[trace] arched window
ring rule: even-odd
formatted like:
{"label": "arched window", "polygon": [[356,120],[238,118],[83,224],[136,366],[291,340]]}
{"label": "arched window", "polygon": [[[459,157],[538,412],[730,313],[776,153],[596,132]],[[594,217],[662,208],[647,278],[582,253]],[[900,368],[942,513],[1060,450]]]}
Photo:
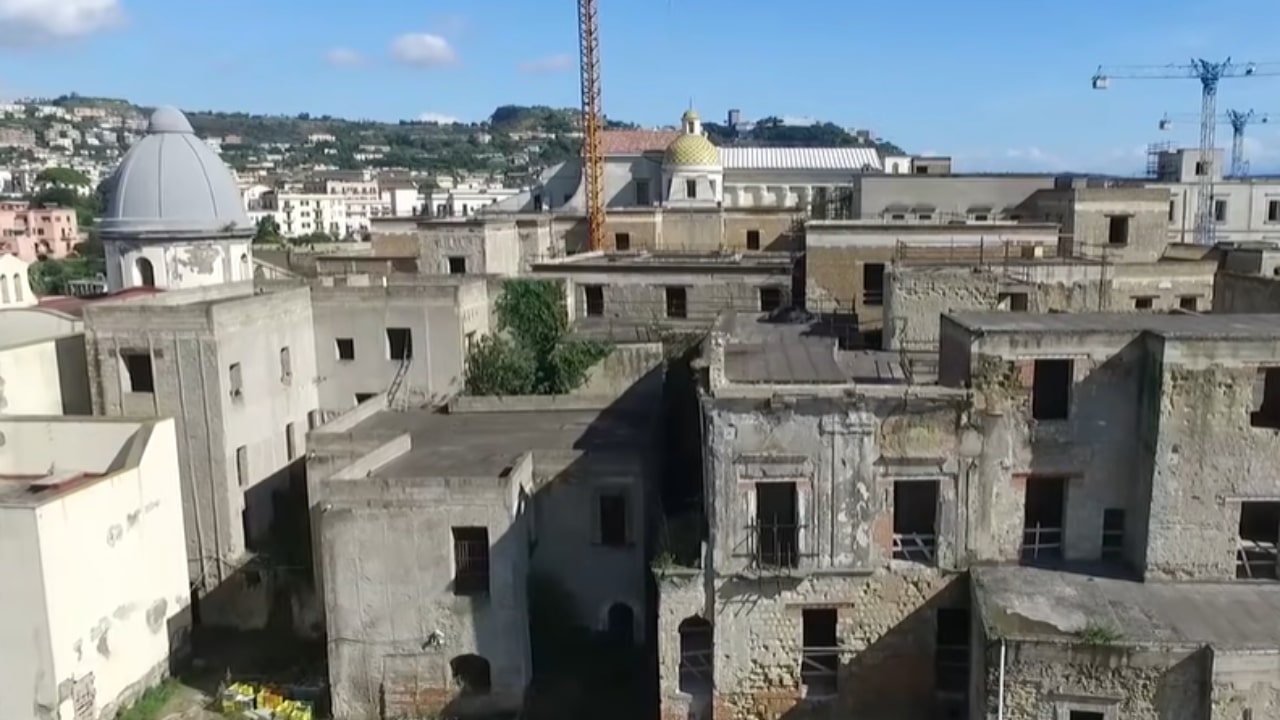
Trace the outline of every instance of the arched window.
{"label": "arched window", "polygon": [[450,660],[450,669],[453,677],[461,689],[461,695],[488,694],[491,689],[491,674],[490,663],[484,657],[473,654],[458,655]]}
{"label": "arched window", "polygon": [[242,253],[239,260],[240,264],[240,271],[239,280],[245,280],[250,279],[251,275],[250,266],[250,262],[247,253]]}
{"label": "arched window", "polygon": [[678,628],[680,653],[679,674],[679,691],[691,694],[710,692],[713,686],[713,629],[710,622],[700,616],[691,616],[682,621]]}
{"label": "arched window", "polygon": [[619,645],[633,645],[635,638],[635,617],[633,609],[624,603],[615,603],[608,609],[607,620],[607,633],[611,641]]}
{"label": "arched window", "polygon": [[7,304],[10,302],[9,282],[7,277],[0,275],[0,303]]}
{"label": "arched window", "polygon": [[24,299],[24,287],[25,283],[20,273],[15,273],[12,277],[13,293],[15,302],[22,302]]}
{"label": "arched window", "polygon": [[155,287],[155,282],[154,269],[150,259],[143,257],[139,257],[136,262],[139,284],[146,287]]}

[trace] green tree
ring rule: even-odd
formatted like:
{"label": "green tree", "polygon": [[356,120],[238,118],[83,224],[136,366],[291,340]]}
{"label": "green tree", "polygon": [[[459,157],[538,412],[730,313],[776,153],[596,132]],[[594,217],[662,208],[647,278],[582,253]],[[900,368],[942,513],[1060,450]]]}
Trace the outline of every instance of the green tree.
{"label": "green tree", "polygon": [[332,243],[338,241],[334,237],[324,232],[315,232],[290,239],[290,243],[303,245],[310,244],[317,244]]}
{"label": "green tree", "polygon": [[91,183],[88,177],[79,171],[70,168],[60,167],[43,168],[37,175],[34,182],[41,185],[51,185],[64,188],[73,188],[88,187]]}
{"label": "green tree", "polygon": [[261,218],[257,224],[256,230],[252,243],[280,243],[282,240],[278,224],[273,216],[268,215]]}

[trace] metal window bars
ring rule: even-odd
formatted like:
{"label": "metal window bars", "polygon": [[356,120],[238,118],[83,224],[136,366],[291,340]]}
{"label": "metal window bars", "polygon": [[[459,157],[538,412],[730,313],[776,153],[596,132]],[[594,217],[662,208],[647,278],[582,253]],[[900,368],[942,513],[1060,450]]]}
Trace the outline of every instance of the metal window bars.
{"label": "metal window bars", "polygon": [[487,540],[456,538],[455,543],[455,559],[456,571],[454,581],[455,593],[461,595],[485,593],[489,591],[489,549]]}
{"label": "metal window bars", "polygon": [[930,565],[936,564],[936,535],[921,533],[894,533],[893,538],[893,559],[910,561]]}
{"label": "metal window bars", "polygon": [[1277,579],[1278,562],[1280,562],[1280,546],[1277,542],[1253,540],[1239,538],[1237,542],[1236,578],[1241,579]]}
{"label": "metal window bars", "polygon": [[807,526],[792,522],[762,522],[748,525],[748,552],[752,569],[778,569],[799,567],[800,551],[800,533]]}
{"label": "metal window bars", "polygon": [[680,654],[679,675],[679,690],[683,692],[692,694],[710,691],[713,687],[713,653],[711,649],[697,649],[695,650],[682,650]]}
{"label": "metal window bars", "polygon": [[1059,527],[1045,527],[1037,523],[1030,527],[1024,527],[1021,555],[1022,559],[1031,561],[1042,560],[1056,560],[1062,558],[1062,543],[1063,529]]}
{"label": "metal window bars", "polygon": [[821,698],[835,696],[838,690],[838,672],[841,647],[802,647],[801,652],[801,665],[800,672],[802,685],[808,698]]}

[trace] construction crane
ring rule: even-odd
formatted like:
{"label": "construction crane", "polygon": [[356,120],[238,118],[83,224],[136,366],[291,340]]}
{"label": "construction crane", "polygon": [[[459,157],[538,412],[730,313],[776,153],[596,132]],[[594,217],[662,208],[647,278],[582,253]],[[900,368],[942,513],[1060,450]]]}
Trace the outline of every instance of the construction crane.
{"label": "construction crane", "polygon": [[598,250],[602,245],[604,230],[604,162],[602,144],[603,120],[601,112],[601,85],[599,55],[599,30],[597,8],[597,0],[578,0],[580,55],[581,103],[583,134],[582,156],[583,174],[587,198],[588,244],[590,250]]}
{"label": "construction crane", "polygon": [[1108,89],[1112,79],[1198,79],[1202,87],[1202,104],[1200,118],[1199,168],[1195,236],[1197,244],[1212,245],[1214,241],[1213,202],[1214,153],[1217,91],[1221,79],[1280,75],[1280,63],[1248,63],[1238,66],[1229,58],[1221,62],[1194,59],[1185,65],[1099,67],[1092,78],[1092,87],[1097,90]]}
{"label": "construction crane", "polygon": [[[1233,138],[1230,164],[1230,177],[1243,177],[1248,175],[1249,165],[1244,156],[1244,134],[1247,127],[1254,123],[1267,124],[1270,120],[1270,114],[1261,114],[1252,110],[1244,111],[1231,109],[1215,118],[1216,124],[1229,124],[1233,131]],[[1166,131],[1171,129],[1175,122],[1184,122],[1198,120],[1199,116],[1192,114],[1165,114],[1159,122],[1159,130]]]}

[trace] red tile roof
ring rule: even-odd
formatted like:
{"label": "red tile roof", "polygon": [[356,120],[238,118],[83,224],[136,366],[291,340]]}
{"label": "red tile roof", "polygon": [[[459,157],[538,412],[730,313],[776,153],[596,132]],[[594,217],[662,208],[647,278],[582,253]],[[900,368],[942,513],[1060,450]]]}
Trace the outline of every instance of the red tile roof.
{"label": "red tile roof", "polygon": [[682,134],[678,130],[611,130],[602,133],[602,147],[604,155],[636,155],[648,152],[663,152],[669,144]]}
{"label": "red tile roof", "polygon": [[38,308],[51,310],[75,316],[81,316],[86,305],[105,300],[119,300],[133,297],[150,296],[162,292],[162,289],[147,287],[135,287],[104,295],[88,297],[64,296],[47,296],[41,299],[36,306]]}

